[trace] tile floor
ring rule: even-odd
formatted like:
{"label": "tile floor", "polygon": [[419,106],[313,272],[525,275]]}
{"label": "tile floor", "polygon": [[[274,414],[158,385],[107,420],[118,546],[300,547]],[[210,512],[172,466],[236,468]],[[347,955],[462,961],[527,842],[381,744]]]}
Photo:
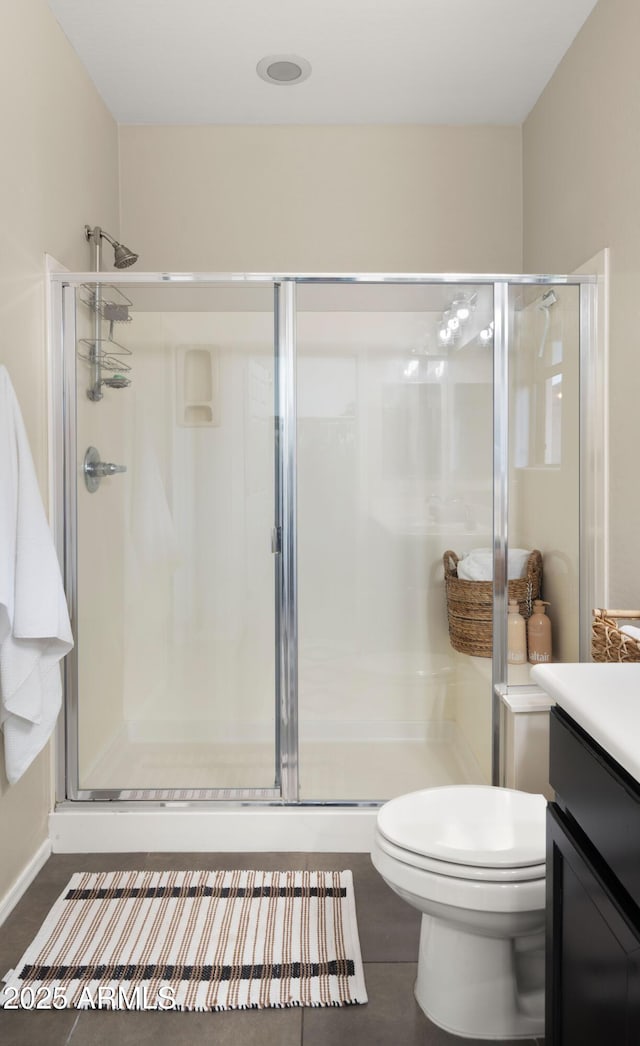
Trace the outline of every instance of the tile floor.
{"label": "tile floor", "polygon": [[[413,998],[420,916],[395,896],[375,872],[367,854],[246,853],[232,854],[140,854],[53,855],[0,930],[0,976],[16,964],[74,871],[119,869],[262,868],[269,870],[290,868],[353,869],[359,929],[369,1004],[341,1009],[302,1008],[287,1010],[210,1013],[105,1012],[65,1011],[14,1012],[0,1011],[0,1042],[5,1046],[122,1046],[265,1046],[477,1046],[491,1046],[484,1040],[460,1039],[436,1028],[421,1012]],[[543,1040],[519,1040],[516,1046],[540,1046]]]}

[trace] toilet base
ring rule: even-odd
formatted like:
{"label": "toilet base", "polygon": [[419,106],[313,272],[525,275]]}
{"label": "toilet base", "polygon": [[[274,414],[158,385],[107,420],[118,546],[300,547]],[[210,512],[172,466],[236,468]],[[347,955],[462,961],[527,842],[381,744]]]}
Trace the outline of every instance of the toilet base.
{"label": "toilet base", "polygon": [[544,940],[542,934],[518,939],[496,938],[464,932],[432,915],[423,914],[415,995],[419,1006],[431,1021],[449,1032],[463,1037],[497,1039],[535,1038],[544,1034]]}

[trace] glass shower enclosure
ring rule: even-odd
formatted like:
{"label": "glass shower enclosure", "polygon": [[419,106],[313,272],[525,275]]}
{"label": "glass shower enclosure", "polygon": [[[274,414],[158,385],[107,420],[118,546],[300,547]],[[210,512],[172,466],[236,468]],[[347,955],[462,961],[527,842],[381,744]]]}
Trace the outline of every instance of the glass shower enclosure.
{"label": "glass shower enclosure", "polygon": [[[77,800],[230,801],[247,803],[372,804],[424,786],[499,781],[499,696],[511,687],[529,686],[528,667],[506,665],[506,568],[509,547],[541,548],[558,659],[573,660],[586,652],[593,585],[589,568],[594,474],[588,465],[598,420],[594,332],[595,284],[593,277],[241,274],[149,274],[128,272],[52,274],[55,491],[57,528],[76,643],[66,668],[64,771],[59,797]],[[469,656],[451,648],[448,631],[442,556],[480,548],[493,551],[493,658]]]}

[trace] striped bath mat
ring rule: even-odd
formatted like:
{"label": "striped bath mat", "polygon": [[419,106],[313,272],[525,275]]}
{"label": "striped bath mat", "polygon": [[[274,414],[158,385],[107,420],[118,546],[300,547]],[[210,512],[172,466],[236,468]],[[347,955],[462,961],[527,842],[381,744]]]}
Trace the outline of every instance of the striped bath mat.
{"label": "striped bath mat", "polygon": [[173,871],[169,872],[131,871],[74,874],[18,965],[6,976],[2,1002],[5,1008],[166,1009],[205,1011],[296,1006],[339,1006],[367,1002],[357,928],[351,871]]}

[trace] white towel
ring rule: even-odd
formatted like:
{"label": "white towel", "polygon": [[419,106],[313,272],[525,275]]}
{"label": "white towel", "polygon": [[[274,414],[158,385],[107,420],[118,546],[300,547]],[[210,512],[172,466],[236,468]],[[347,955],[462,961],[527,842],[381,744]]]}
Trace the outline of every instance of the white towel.
{"label": "white towel", "polygon": [[629,625],[625,625],[620,628],[620,632],[632,638],[638,642],[640,642],[640,629],[636,626]]}
{"label": "white towel", "polygon": [[[493,550],[484,548],[472,550],[458,561],[457,574],[459,579],[474,581],[488,581],[493,579]],[[528,561],[530,554],[529,550],[509,548],[508,553],[508,580],[517,579],[525,576]]]}
{"label": "white towel", "polygon": [[17,781],[46,743],[52,733],[61,705],[60,659],[74,646],[58,560],[42,502],[23,420],[6,368],[0,365],[0,724],[3,728],[6,776],[11,784]]}

